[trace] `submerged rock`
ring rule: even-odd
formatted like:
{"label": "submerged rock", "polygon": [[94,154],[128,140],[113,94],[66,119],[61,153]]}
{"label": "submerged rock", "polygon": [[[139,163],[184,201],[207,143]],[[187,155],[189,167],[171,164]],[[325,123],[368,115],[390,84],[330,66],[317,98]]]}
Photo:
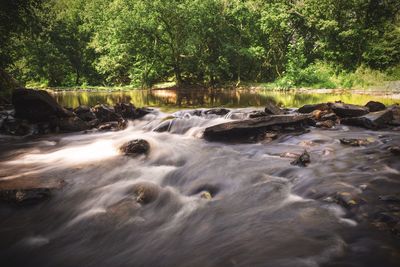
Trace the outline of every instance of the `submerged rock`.
{"label": "submerged rock", "polygon": [[325,121],[318,122],[316,123],[316,127],[321,128],[331,128],[335,126],[335,122],[331,120],[323,120]]}
{"label": "submerged rock", "polygon": [[389,110],[385,110],[376,112],[372,112],[360,117],[345,118],[341,120],[341,123],[347,125],[357,126],[369,129],[377,129],[385,127],[391,122],[393,118],[393,114],[391,110],[387,109]]}
{"label": "submerged rock", "polygon": [[136,139],[126,143],[120,147],[120,150],[123,154],[131,156],[136,156],[144,154],[148,154],[148,153],[150,149],[150,145],[146,140],[140,139]]}
{"label": "submerged rock", "polygon": [[60,180],[52,179],[42,179],[34,177],[24,177],[22,178],[17,178],[9,180],[4,180],[0,182],[0,201],[17,204],[34,204],[42,201],[48,199],[51,195],[53,190],[60,189],[64,185],[64,181]]}
{"label": "submerged rock", "polygon": [[306,167],[310,162],[311,164],[311,158],[309,153],[305,150],[304,152],[293,161],[289,164],[302,167]]}
{"label": "submerged rock", "polygon": [[393,146],[389,148],[389,151],[394,154],[396,155],[400,155],[400,146]]}
{"label": "submerged rock", "polygon": [[211,200],[212,198],[212,194],[211,196],[210,192],[206,191],[204,191],[200,193],[200,198],[206,199],[207,200]]}
{"label": "submerged rock", "polygon": [[264,138],[266,132],[271,130],[280,132],[287,131],[304,130],[305,125],[307,125],[310,118],[310,115],[272,115],[272,116],[249,119],[224,123],[206,128],[203,135],[206,140],[213,141],[250,141],[260,137]]}
{"label": "submerged rock", "polygon": [[362,116],[368,113],[369,111],[367,107],[365,107],[349,104],[339,102],[337,103],[331,103],[330,107],[334,113],[340,117],[355,117]]}
{"label": "submerged rock", "polygon": [[375,101],[370,101],[364,106],[368,108],[370,112],[374,112],[381,111],[386,109],[386,107],[383,103]]}
{"label": "submerged rock", "polygon": [[340,139],[340,142],[345,145],[356,146],[363,146],[371,144],[373,142],[372,140],[364,139],[357,139],[347,138],[344,138]]}
{"label": "submerged rock", "polygon": [[72,116],[72,113],[63,108],[52,98],[48,92],[43,90],[21,89],[14,89],[12,96],[12,104],[14,105],[16,114],[15,113],[16,118],[25,119],[33,122],[48,121],[52,118],[59,117],[59,118]]}
{"label": "submerged rock", "polygon": [[161,187],[156,184],[149,182],[142,182],[135,184],[128,190],[133,193],[137,202],[143,204],[148,204],[156,200],[158,197],[160,193],[161,189]]}

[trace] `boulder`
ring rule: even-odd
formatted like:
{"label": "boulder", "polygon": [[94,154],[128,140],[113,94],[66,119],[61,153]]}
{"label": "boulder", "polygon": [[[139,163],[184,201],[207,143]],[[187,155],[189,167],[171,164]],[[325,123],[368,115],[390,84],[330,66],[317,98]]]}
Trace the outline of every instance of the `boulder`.
{"label": "boulder", "polygon": [[139,119],[153,112],[153,109],[147,108],[137,108],[136,111],[136,115],[135,119]]}
{"label": "boulder", "polygon": [[305,105],[298,109],[298,112],[301,113],[310,113],[314,111],[314,110],[318,110],[323,111],[331,109],[327,103],[318,103],[320,104],[315,104]]}
{"label": "boulder", "polygon": [[120,150],[123,154],[131,156],[136,156],[146,154],[148,154],[150,149],[150,145],[146,140],[140,139],[134,139],[136,140],[132,140],[124,144],[120,147]]}
{"label": "boulder", "polygon": [[119,121],[113,121],[104,123],[99,125],[98,128],[100,131],[115,130],[122,130],[126,128],[127,126],[127,121],[123,119]]}
{"label": "boulder", "polygon": [[54,117],[59,117],[59,118],[72,116],[72,114],[60,106],[50,95],[47,91],[41,90],[19,89],[14,89],[12,96],[12,104],[14,105],[16,114],[15,113],[16,118],[26,119],[26,120],[35,122],[44,121],[48,121]]}
{"label": "boulder", "polygon": [[102,122],[118,121],[122,119],[122,117],[121,115],[116,113],[113,108],[100,104],[102,105],[96,105],[96,106],[92,108],[92,110],[99,121]]}
{"label": "boulder", "polygon": [[265,113],[272,115],[282,115],[286,113],[277,106],[277,105],[272,102],[267,102],[266,105],[265,110],[264,108]]}
{"label": "boulder", "polygon": [[363,116],[357,117],[345,118],[341,120],[341,123],[346,125],[357,126],[369,129],[378,129],[386,127],[393,119],[393,112],[389,109],[381,111],[369,113]]}
{"label": "boulder", "polygon": [[321,120],[327,120],[336,121],[338,118],[336,114],[331,112],[332,113],[329,113],[322,115]]}
{"label": "boulder", "polygon": [[270,114],[265,113],[267,112],[261,111],[254,111],[249,114],[249,118],[257,118],[261,117],[270,116]]}
{"label": "boulder", "polygon": [[367,107],[357,106],[358,105],[347,104],[339,102],[335,103],[331,103],[330,106],[333,112],[340,117],[355,117],[362,116],[368,113],[369,111]]}
{"label": "boulder", "polygon": [[285,131],[304,130],[304,126],[308,124],[308,120],[312,117],[309,115],[271,115],[271,116],[228,122],[209,127],[205,129],[203,136],[206,140],[213,141],[250,141],[259,138],[261,135],[264,139],[266,131],[274,131],[281,132]]}
{"label": "boulder", "polygon": [[61,118],[57,121],[57,125],[62,132],[74,132],[88,130],[90,127],[88,123],[79,118],[80,117],[74,116],[76,117]]}
{"label": "boulder", "polygon": [[364,106],[368,108],[370,112],[374,112],[381,111],[386,109],[386,107],[383,103],[375,101],[370,101]]}

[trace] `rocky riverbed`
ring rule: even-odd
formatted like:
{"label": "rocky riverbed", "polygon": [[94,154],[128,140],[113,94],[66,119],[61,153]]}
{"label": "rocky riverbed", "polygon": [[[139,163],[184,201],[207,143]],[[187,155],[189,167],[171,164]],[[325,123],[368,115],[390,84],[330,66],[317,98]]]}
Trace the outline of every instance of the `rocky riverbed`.
{"label": "rocky riverbed", "polygon": [[164,113],[157,109],[138,108],[129,103],[119,103],[112,107],[104,105],[71,109],[61,107],[45,92],[20,89],[15,92],[11,103],[3,103],[0,112],[0,217],[0,262],[2,266],[289,266],[398,266],[400,259],[400,106],[387,107],[378,101],[359,106],[338,102],[307,105],[298,109],[282,108],[270,103],[264,108],[182,110],[174,113]]}

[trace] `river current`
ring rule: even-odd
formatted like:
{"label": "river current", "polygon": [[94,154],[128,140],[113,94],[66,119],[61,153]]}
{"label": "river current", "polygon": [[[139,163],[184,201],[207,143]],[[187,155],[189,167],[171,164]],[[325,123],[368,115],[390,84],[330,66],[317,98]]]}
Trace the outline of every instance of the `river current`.
{"label": "river current", "polygon": [[[380,207],[379,194],[399,192],[400,162],[387,151],[388,143],[400,143],[400,132],[370,131],[338,125],[334,130],[313,129],[302,135],[288,135],[272,141],[246,144],[228,144],[208,142],[201,138],[205,127],[232,120],[246,117],[246,109],[235,109],[224,117],[212,115],[196,116],[186,110],[171,114],[177,118],[166,133],[152,132],[169,114],[158,111],[139,120],[131,121],[125,130],[113,132],[89,132],[85,134],[68,134],[47,136],[31,139],[0,136],[0,158],[1,180],[19,177],[40,177],[44,179],[62,179],[66,184],[48,200],[35,206],[17,207],[0,204],[0,266],[94,266],[163,266],[167,267],[188,266],[194,267],[249,266],[277,267],[282,266],[353,266],[400,266],[400,240],[393,234],[375,227],[371,220]],[[147,156],[132,158],[119,154],[118,147],[130,140],[139,138],[147,140],[152,148]],[[158,192],[156,199],[148,204],[138,203],[132,196],[131,187],[142,182],[155,184]],[[357,213],[332,200],[340,191],[357,196]],[[289,164],[293,159],[282,155],[290,153],[302,153],[305,149],[311,154],[311,164],[303,168]],[[372,145],[357,147],[343,146],[339,138],[368,138]],[[200,197],[203,191],[210,192],[211,199]]]}

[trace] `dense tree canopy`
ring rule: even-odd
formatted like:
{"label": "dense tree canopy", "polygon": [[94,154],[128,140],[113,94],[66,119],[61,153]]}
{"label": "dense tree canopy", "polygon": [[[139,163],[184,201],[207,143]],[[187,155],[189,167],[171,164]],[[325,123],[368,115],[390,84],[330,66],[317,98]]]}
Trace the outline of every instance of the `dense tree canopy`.
{"label": "dense tree canopy", "polygon": [[400,2],[396,0],[275,0],[108,0],[52,0],[32,1],[4,1],[0,24],[1,66],[20,80],[26,82],[41,82],[50,86],[93,85],[119,85],[150,86],[157,82],[173,80],[179,84],[198,84],[213,85],[225,82],[288,80],[294,84],[313,82],[319,78],[312,75],[321,64],[334,66],[334,71],[353,71],[361,66],[382,70],[398,66],[400,59]]}

